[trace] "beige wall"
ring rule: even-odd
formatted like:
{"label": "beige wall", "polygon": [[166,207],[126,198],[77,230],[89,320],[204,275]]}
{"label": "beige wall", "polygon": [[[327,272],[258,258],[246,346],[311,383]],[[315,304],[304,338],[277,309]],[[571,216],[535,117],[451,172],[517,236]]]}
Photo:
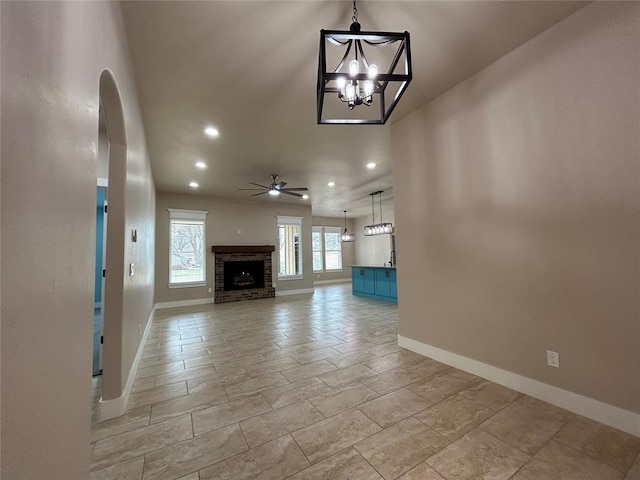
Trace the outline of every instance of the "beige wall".
{"label": "beige wall", "polygon": [[138,228],[139,242],[127,246],[123,263],[136,262],[136,276],[124,279],[122,330],[126,336],[121,364],[129,369],[140,339],[136,328],[138,323],[146,324],[153,305],[153,272],[154,190],[119,6],[116,2],[1,2],[2,86],[1,94],[2,142],[2,264],[1,423],[2,451],[0,477],[8,479],[88,479],[91,384],[96,182],[98,142],[99,78],[105,67],[113,72],[123,98],[128,150],[125,229]]}
{"label": "beige wall", "polygon": [[[268,198],[262,201],[238,200],[191,194],[158,193],[156,213],[156,266],[155,299],[156,303],[175,302],[212,298],[213,294],[207,291],[213,287],[213,258],[211,252],[211,245],[278,245],[276,215],[303,217],[303,279],[278,281],[275,274],[276,292],[309,289],[313,288],[312,252],[311,247],[311,229],[312,223],[311,208],[308,204],[302,205],[282,203],[275,199]],[[169,241],[169,208],[200,210],[208,211],[206,227],[207,287],[168,289]],[[274,253],[274,268],[278,265],[278,255]]]}
{"label": "beige wall", "polygon": [[[342,271],[338,272],[326,272],[314,273],[314,281],[328,281],[346,279],[351,279],[351,267],[354,263],[355,253],[357,247],[354,242],[342,243]],[[343,232],[345,224],[344,217],[340,218],[332,217],[324,217],[314,216],[312,220],[314,226],[326,226],[339,227]],[[348,232],[353,234],[354,228],[354,221],[348,218],[346,222]]]}
{"label": "beige wall", "polygon": [[[599,2],[588,6],[391,127],[396,205],[414,205],[411,209],[396,208],[397,240],[402,259],[398,275],[400,335],[634,412],[640,412],[640,328],[638,259],[640,246],[639,203],[640,59],[640,4]],[[560,352],[560,369],[546,367],[546,350]]]}
{"label": "beige wall", "polygon": [[[364,227],[373,223],[373,216],[369,215],[355,219],[354,232],[356,235],[356,256],[355,263],[358,265],[369,265],[382,266],[390,261],[391,255],[392,235],[364,236]],[[395,225],[394,202],[391,198],[390,200],[384,200],[382,206],[382,218],[384,223],[391,223]],[[375,203],[375,223],[380,223],[380,215],[379,204]]]}

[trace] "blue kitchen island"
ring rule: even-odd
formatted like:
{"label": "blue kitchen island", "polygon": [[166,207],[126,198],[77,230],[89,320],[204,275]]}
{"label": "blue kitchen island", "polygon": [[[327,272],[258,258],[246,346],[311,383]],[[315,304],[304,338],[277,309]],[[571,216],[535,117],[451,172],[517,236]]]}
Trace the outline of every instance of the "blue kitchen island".
{"label": "blue kitchen island", "polygon": [[365,297],[389,302],[393,303],[397,303],[397,284],[396,267],[390,267],[366,266],[355,265],[351,267],[352,269],[352,291],[353,295]]}

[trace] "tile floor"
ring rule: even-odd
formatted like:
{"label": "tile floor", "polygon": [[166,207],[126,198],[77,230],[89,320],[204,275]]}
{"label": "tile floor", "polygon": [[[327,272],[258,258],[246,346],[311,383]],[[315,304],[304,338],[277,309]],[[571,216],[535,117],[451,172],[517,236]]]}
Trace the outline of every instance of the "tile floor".
{"label": "tile floor", "polygon": [[[264,479],[401,479],[406,480],[523,479],[577,480],[640,479],[640,439],[397,347],[397,306],[351,296],[349,283],[318,287],[314,294],[158,311],[153,322],[125,416],[100,423],[94,421],[92,429],[91,479],[153,480]],[[95,381],[94,400],[100,398],[100,383]]]}

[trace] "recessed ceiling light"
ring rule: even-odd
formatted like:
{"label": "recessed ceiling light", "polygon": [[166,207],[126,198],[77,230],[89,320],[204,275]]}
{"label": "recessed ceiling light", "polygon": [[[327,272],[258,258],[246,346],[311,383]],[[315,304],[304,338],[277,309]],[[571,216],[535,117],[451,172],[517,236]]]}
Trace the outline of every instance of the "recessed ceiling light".
{"label": "recessed ceiling light", "polygon": [[187,188],[191,189],[195,189],[199,187],[199,184],[195,182],[190,182]]}
{"label": "recessed ceiling light", "polygon": [[335,182],[331,181],[328,183],[329,188],[330,187],[331,187],[335,186]]}
{"label": "recessed ceiling light", "polygon": [[199,162],[195,163],[195,165],[197,168],[203,169],[207,167],[207,165],[203,162]]}
{"label": "recessed ceiling light", "polygon": [[305,194],[303,194],[302,196],[302,200],[303,199],[305,200],[309,198],[309,195]]}
{"label": "recessed ceiling light", "polygon": [[207,135],[210,137],[217,137],[219,134],[218,130],[216,128],[212,127],[206,127],[204,131],[206,135]]}
{"label": "recessed ceiling light", "polygon": [[376,167],[376,163],[372,162],[371,162],[367,164],[367,168],[370,169],[372,169]]}

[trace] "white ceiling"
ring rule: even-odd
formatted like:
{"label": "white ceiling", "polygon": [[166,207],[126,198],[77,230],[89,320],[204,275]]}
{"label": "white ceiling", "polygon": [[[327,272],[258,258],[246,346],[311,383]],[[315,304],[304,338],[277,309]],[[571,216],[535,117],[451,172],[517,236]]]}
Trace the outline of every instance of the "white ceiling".
{"label": "white ceiling", "polygon": [[[252,182],[268,185],[273,172],[292,187],[308,186],[314,215],[341,217],[345,208],[353,218],[371,213],[371,191],[384,190],[383,199],[393,198],[389,125],[421,106],[577,10],[587,2],[523,1],[361,1],[357,5],[363,30],[410,31],[414,78],[386,126],[316,125],[316,83],[320,29],[348,30],[352,14],[351,0],[248,1],[224,1],[141,1],[121,2],[144,121],[154,177],[158,191],[213,195],[248,199],[253,192],[237,191]],[[253,199],[260,202],[304,202],[296,197],[262,195]],[[218,128],[220,136],[212,140],[203,134],[204,127],[210,124]],[[190,180],[200,184],[198,191],[185,189]],[[203,160],[209,167],[200,171],[193,164]],[[367,162],[377,162],[375,170],[366,169]],[[331,180],[337,184],[332,189],[326,185]]]}

